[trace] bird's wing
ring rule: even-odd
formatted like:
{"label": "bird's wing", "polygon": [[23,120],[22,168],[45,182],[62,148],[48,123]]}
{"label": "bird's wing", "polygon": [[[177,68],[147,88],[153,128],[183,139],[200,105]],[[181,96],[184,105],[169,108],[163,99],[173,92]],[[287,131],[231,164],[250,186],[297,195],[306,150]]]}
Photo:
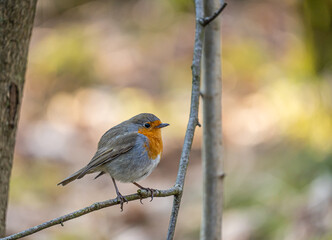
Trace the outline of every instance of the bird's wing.
{"label": "bird's wing", "polygon": [[78,178],[82,177],[89,172],[92,172],[97,168],[114,160],[115,159],[120,155],[125,153],[131,150],[135,145],[137,137],[138,132],[132,132],[109,139],[100,148],[100,145],[98,149],[94,156],[89,163],[82,172]]}

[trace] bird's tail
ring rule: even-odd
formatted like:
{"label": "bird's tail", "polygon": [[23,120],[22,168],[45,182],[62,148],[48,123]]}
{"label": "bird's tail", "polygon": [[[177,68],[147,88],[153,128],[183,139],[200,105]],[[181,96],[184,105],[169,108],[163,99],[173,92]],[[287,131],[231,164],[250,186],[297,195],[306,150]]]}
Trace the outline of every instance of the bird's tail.
{"label": "bird's tail", "polygon": [[86,169],[87,168],[83,168],[79,170],[65,179],[56,185],[60,185],[64,186],[69,183],[77,179],[79,179],[86,175],[87,174]]}

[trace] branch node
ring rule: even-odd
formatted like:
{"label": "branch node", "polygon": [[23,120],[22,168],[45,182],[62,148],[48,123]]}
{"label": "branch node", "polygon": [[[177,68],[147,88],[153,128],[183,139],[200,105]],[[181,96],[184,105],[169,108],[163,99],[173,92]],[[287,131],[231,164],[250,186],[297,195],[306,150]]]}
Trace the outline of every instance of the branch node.
{"label": "branch node", "polygon": [[205,22],[205,19],[207,19],[203,17],[196,20],[198,21],[200,25],[204,26],[203,27],[207,25]]}
{"label": "branch node", "polygon": [[199,24],[200,24],[204,27],[206,26],[220,15],[220,13],[224,10],[227,5],[227,3],[224,3],[215,13],[210,16],[198,19]]}
{"label": "branch node", "polygon": [[60,224],[63,228],[64,226],[64,224],[61,220]]}
{"label": "branch node", "polygon": [[201,125],[198,119],[197,120],[196,125],[199,127],[201,127]]}
{"label": "branch node", "polygon": [[226,175],[224,172],[220,172],[220,174],[219,172],[217,177],[220,179],[224,179]]}
{"label": "branch node", "polygon": [[178,193],[174,195],[181,195],[183,190],[182,186],[178,184],[175,184],[174,187],[175,188],[178,190]]}

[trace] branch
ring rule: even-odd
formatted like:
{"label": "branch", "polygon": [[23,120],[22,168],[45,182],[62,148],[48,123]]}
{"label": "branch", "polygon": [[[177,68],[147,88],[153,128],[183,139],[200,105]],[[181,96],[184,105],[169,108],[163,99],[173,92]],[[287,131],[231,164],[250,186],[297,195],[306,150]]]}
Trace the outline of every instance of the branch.
{"label": "branch", "polygon": [[186,173],[189,161],[189,156],[195,132],[196,126],[200,126],[198,119],[199,99],[201,94],[200,89],[201,67],[202,52],[202,48],[204,39],[204,28],[220,14],[226,6],[226,3],[223,4],[220,9],[215,12],[212,16],[204,18],[203,15],[203,5],[202,0],[195,0],[195,12],[196,16],[195,35],[195,40],[193,57],[192,66],[192,90],[190,110],[190,114],[188,123],[183,147],[181,155],[180,164],[179,168],[176,182],[175,187],[180,187],[180,194],[174,196],[172,212],[170,219],[167,240],[172,240],[174,236],[177,219],[181,201],[183,190]]}
{"label": "branch", "polygon": [[[101,202],[97,202],[89,206],[68,214],[51,220],[31,228],[15,234],[0,239],[1,240],[13,240],[21,238],[32,234],[37,232],[55,225],[59,224],[63,226],[63,223],[70,220],[92,212],[98,210],[108,207],[120,204],[120,201],[116,198],[105,201]],[[158,190],[154,193],[154,197],[165,197],[173,195],[176,196],[181,193],[180,187],[173,187],[166,190]],[[138,193],[125,196],[128,201],[132,201],[140,199],[143,199],[151,197],[151,192],[139,189]]]}
{"label": "branch", "polygon": [[181,155],[180,164],[177,177],[175,186],[179,186],[181,190],[181,194],[175,196],[173,202],[173,206],[171,215],[169,225],[167,240],[172,240],[174,236],[177,219],[181,201],[185,178],[188,165],[189,161],[189,156],[193,140],[196,127],[198,122],[199,124],[198,117],[200,90],[201,61],[203,40],[204,38],[204,26],[200,23],[203,15],[203,9],[202,0],[195,0],[196,21],[195,32],[195,38],[194,51],[192,65],[192,92],[191,99],[190,114],[188,123],[183,147]]}
{"label": "branch", "polygon": [[227,5],[227,3],[223,3],[221,7],[212,15],[208,17],[202,18],[199,20],[199,22],[204,28],[206,26],[211,22],[224,10]]}
{"label": "branch", "polygon": [[[221,66],[221,59],[220,55],[221,51],[220,40],[220,21],[214,21],[206,28],[205,33],[204,50],[202,58],[203,64],[202,77],[203,75],[202,87],[203,95],[202,100],[203,126],[202,143],[203,141],[202,152],[203,194],[203,199],[202,218],[200,234],[200,239],[206,239],[221,240],[222,234],[222,223],[223,179],[223,169],[222,158],[223,154],[222,149],[221,111],[222,113],[221,98],[222,91]],[[205,16],[213,15],[206,19],[207,23],[216,17],[226,5],[224,4],[216,13],[215,10],[220,4],[220,0],[205,0],[204,3]]]}

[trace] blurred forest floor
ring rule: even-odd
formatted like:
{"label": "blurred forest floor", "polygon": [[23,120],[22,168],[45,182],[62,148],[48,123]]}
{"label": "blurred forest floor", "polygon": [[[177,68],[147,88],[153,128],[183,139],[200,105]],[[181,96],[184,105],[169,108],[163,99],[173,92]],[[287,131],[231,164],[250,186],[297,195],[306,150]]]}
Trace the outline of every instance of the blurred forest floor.
{"label": "blurred forest floor", "polygon": [[[58,182],[87,163],[95,152],[98,140],[105,131],[124,120],[141,112],[151,112],[172,125],[163,131],[164,151],[162,161],[150,177],[140,183],[144,186],[164,189],[172,186],[175,180],[189,111],[191,80],[190,69],[194,37],[194,11],[192,1],[175,0],[163,1],[132,0],[126,1],[99,1],[77,0],[61,1],[39,0],[29,56],[29,62],[11,182],[8,218],[8,235],[99,201],[116,197],[109,177],[105,176],[96,180],[90,175],[65,187],[55,186]],[[224,155],[226,177],[223,228],[224,240],[281,240],[332,240],[332,101],[331,97],[332,69],[332,4],[329,0],[315,1],[311,0],[249,1],[231,0],[222,17],[223,115]],[[141,205],[138,201],[125,204],[123,212],[116,206],[74,220],[38,233],[25,239],[93,239],[138,240],[165,239],[173,198],[159,198]],[[175,239],[190,240],[199,238],[202,193],[200,153],[201,129],[198,129],[195,137]],[[136,187],[131,184],[118,184],[122,194],[135,193]]]}

